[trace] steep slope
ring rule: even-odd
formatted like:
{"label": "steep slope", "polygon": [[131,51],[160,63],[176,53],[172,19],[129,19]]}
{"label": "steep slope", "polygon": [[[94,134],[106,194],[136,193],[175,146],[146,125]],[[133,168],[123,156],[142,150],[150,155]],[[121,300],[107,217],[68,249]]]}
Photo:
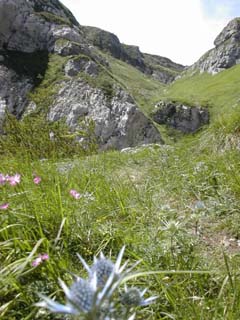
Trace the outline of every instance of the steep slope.
{"label": "steep slope", "polygon": [[221,149],[230,148],[236,148],[240,149],[240,95],[239,91],[240,83],[240,66],[238,65],[219,73],[213,76],[209,74],[205,73],[187,77],[179,80],[171,87],[169,89],[165,96],[168,99],[175,99],[179,101],[185,101],[194,105],[199,104],[208,109],[210,114],[210,124],[209,129],[200,136],[202,140],[203,145],[208,145],[209,148]]}
{"label": "steep slope", "polygon": [[[94,132],[98,145],[103,149],[115,148],[119,149],[140,144],[155,142],[162,142],[160,134],[153,124],[140,110],[131,96],[114,77],[111,72],[108,61],[86,40],[81,28],[71,13],[57,0],[52,0],[48,2],[41,0],[32,1],[22,0],[3,0],[0,4],[0,120],[2,125],[7,111],[19,118],[28,114],[43,113],[49,122],[65,120],[71,131],[81,132],[83,120],[94,122]],[[80,133],[77,140],[81,141],[85,139]]]}
{"label": "steep slope", "polygon": [[136,68],[123,61],[108,55],[106,55],[112,73],[119,83],[129,92],[130,92],[141,109],[145,114],[149,115],[153,109],[155,105],[160,98],[164,89],[166,88],[166,85],[160,82],[149,75],[144,74]]}
{"label": "steep slope", "polygon": [[213,118],[212,120],[215,121],[221,117],[230,116],[233,111],[238,109],[240,101],[240,95],[239,91],[240,83],[240,65],[240,18],[236,18],[231,21],[228,24],[216,38],[214,42],[215,48],[205,54],[176,81],[170,86],[164,96],[182,102],[196,104],[209,108]]}
{"label": "steep slope", "polygon": [[81,28],[88,41],[103,51],[110,53],[114,57],[123,61],[124,61],[140,70],[142,72],[165,84],[172,82],[176,77],[180,73],[186,68],[179,64],[173,62],[167,58],[149,54],[142,53],[137,46],[122,44],[119,40],[117,36],[112,33],[106,31],[95,27],[85,26]]}

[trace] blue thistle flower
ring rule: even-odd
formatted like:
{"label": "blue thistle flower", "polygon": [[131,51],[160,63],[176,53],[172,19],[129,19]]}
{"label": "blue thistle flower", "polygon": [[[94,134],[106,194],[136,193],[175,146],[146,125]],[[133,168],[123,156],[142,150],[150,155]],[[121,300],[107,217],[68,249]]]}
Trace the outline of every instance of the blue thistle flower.
{"label": "blue thistle flower", "polygon": [[105,285],[108,279],[114,270],[114,265],[112,261],[102,256],[101,255],[100,259],[96,259],[90,270],[90,279],[96,272],[97,280],[97,286],[101,288]]}
{"label": "blue thistle flower", "polygon": [[94,303],[96,299],[97,293],[96,280],[95,276],[91,281],[89,281],[79,278],[74,282],[70,288],[67,287],[65,283],[61,280],[59,282],[66,296],[67,302],[65,305],[59,303],[43,295],[39,294],[43,301],[36,304],[36,306],[43,307],[48,309],[53,312],[60,313],[65,313],[70,314],[77,315],[81,313],[87,313],[91,311],[94,306]]}
{"label": "blue thistle flower", "polygon": [[70,288],[70,292],[69,299],[70,303],[76,307],[78,309],[83,312],[89,312],[92,308],[94,300],[95,292],[94,290],[88,281],[83,279],[80,279],[75,282],[74,282]]}
{"label": "blue thistle flower", "polygon": [[134,287],[128,289],[125,285],[125,291],[122,295],[121,297],[121,301],[124,305],[133,306],[145,306],[150,304],[155,300],[159,297],[157,296],[155,296],[145,299],[143,297],[147,290],[148,289],[145,289],[141,292],[139,289]]}
{"label": "blue thistle flower", "polygon": [[[41,294],[38,295],[42,300],[35,305],[37,306],[46,308],[53,312],[77,315],[85,315],[86,319],[99,320],[111,320],[115,319],[116,309],[118,306],[119,301],[115,301],[115,292],[119,287],[128,277],[133,268],[139,263],[139,261],[130,268],[126,269],[128,262],[126,261],[121,267],[121,263],[125,247],[123,247],[119,253],[115,263],[108,259],[101,253],[99,258],[94,258],[94,262],[91,268],[79,254],[78,257],[87,271],[89,276],[87,280],[81,278],[76,276],[76,280],[69,288],[61,279],[59,282],[66,296],[66,304],[61,304]],[[125,292],[122,296],[121,302],[126,305],[131,306],[143,306],[152,302],[157,297],[152,297],[144,300],[143,296],[146,291],[141,292],[135,288],[127,289],[125,286]],[[135,318],[135,313],[127,319],[132,320]]]}

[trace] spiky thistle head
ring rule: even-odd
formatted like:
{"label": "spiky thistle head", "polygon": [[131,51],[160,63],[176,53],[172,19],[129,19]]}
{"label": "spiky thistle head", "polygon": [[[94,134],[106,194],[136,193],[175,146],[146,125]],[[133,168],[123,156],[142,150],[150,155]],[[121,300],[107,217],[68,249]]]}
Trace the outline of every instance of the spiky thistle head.
{"label": "spiky thistle head", "polygon": [[35,305],[38,306],[49,309],[50,311],[58,313],[65,313],[70,314],[77,315],[81,313],[89,313],[92,309],[96,300],[97,293],[96,280],[96,276],[90,281],[81,278],[77,278],[77,280],[72,284],[69,289],[66,284],[61,280],[59,278],[59,282],[65,294],[67,300],[65,305],[59,303],[43,295],[39,294],[40,298],[43,300]]}
{"label": "spiky thistle head", "polygon": [[114,264],[111,260],[107,259],[103,256],[101,256],[100,259],[96,259],[94,263],[90,269],[90,278],[94,275],[92,274],[96,274],[97,278],[97,286],[101,288],[105,285],[107,281],[110,276],[114,271]]}
{"label": "spiky thistle head", "polygon": [[96,292],[90,282],[84,279],[80,278],[72,284],[69,290],[68,301],[80,311],[87,313],[88,312],[92,309],[94,300],[94,295],[95,297]]}
{"label": "spiky thistle head", "polygon": [[[116,293],[123,281],[127,281],[131,271],[139,262],[135,263],[132,267],[126,269],[127,261],[121,266],[121,263],[125,247],[123,247],[119,253],[115,263],[108,259],[101,253],[99,258],[95,258],[91,268],[79,254],[78,256],[88,273],[88,278],[85,280],[75,275],[75,282],[69,287],[61,280],[59,280],[61,286],[66,296],[66,304],[61,304],[52,299],[40,294],[39,295],[42,301],[35,305],[46,308],[53,312],[85,316],[85,319],[112,320],[115,319],[115,315],[119,310],[119,299],[116,299]],[[142,298],[146,290],[141,292],[136,288],[131,288],[129,289],[126,287],[121,299],[122,304],[127,305],[131,308],[135,306],[145,306],[157,298],[155,296],[147,299]],[[135,316],[135,313],[127,319],[129,320],[133,320]],[[126,313],[124,317],[128,316]]]}
{"label": "spiky thistle head", "polygon": [[142,291],[135,287],[129,288],[128,289],[126,285],[125,287],[125,291],[121,296],[121,300],[122,304],[130,306],[145,306],[150,304],[158,298],[158,296],[148,297],[150,298],[144,299],[143,297],[147,290],[148,289],[145,289]]}

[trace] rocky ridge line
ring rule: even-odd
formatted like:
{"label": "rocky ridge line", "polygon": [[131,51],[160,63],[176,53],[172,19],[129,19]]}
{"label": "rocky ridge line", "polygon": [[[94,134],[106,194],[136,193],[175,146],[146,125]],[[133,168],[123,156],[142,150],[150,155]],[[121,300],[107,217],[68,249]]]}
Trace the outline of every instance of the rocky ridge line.
{"label": "rocky ridge line", "polygon": [[216,38],[214,42],[215,48],[214,48],[203,55],[190,69],[193,70],[200,70],[200,72],[208,72],[214,74],[238,64],[240,64],[240,18],[236,18],[231,20],[218,36]]}
{"label": "rocky ridge line", "polygon": [[185,66],[175,63],[169,59],[164,57],[143,53],[140,50],[138,46],[128,45],[121,43],[117,36],[112,33],[95,27],[85,26],[80,26],[88,42],[97,47],[101,50],[110,53],[114,57],[123,61],[135,67],[142,72],[165,84],[171,83],[185,68]]}

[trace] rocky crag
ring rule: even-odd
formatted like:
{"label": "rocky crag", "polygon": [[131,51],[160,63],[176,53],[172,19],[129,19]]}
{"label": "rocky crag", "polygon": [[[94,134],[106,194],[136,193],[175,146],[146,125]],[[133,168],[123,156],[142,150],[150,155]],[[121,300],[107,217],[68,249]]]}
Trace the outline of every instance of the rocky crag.
{"label": "rocky crag", "polygon": [[231,21],[228,24],[216,38],[214,42],[215,48],[211,49],[198,60],[191,68],[191,69],[195,70],[199,70],[199,68],[201,72],[208,72],[214,74],[240,63],[240,18],[236,18]]}
{"label": "rocky crag", "polygon": [[[71,130],[78,130],[79,122],[84,118],[92,119],[95,124],[95,133],[101,149],[115,148],[119,149],[136,145],[155,142],[162,142],[159,132],[152,123],[138,108],[132,97],[113,79],[106,59],[102,57],[87,39],[82,28],[68,9],[63,6],[59,0],[2,0],[0,4],[0,120],[2,125],[6,112],[10,112],[18,118],[35,111],[39,108],[39,104],[45,103],[46,120],[53,121],[65,119]],[[51,92],[44,87],[42,98],[36,102],[33,95],[28,94],[36,91],[43,80],[51,65],[50,61],[54,56],[58,56],[58,68],[50,72],[59,72],[48,86],[51,87]]]}

